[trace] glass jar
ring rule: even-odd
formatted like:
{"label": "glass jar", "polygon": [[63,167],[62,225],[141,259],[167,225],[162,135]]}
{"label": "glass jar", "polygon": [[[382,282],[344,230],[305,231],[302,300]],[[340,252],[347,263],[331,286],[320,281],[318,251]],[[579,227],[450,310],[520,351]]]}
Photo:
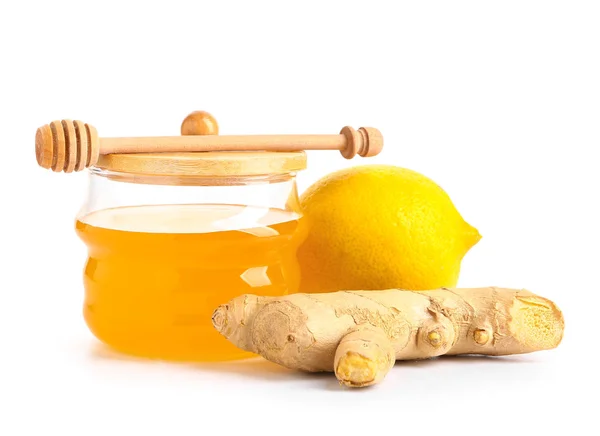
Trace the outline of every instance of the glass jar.
{"label": "glass jar", "polygon": [[84,272],[85,297],[84,314],[88,326],[97,338],[119,351],[138,356],[170,360],[200,361],[237,359],[251,356],[232,345],[213,328],[211,319],[214,309],[240,294],[281,295],[297,292],[300,278],[296,250],[308,233],[299,205],[295,177],[296,172],[306,167],[306,153],[248,152],[125,154],[101,156],[96,166],[91,168],[87,200],[77,216],[76,231],[87,247],[89,255]]}

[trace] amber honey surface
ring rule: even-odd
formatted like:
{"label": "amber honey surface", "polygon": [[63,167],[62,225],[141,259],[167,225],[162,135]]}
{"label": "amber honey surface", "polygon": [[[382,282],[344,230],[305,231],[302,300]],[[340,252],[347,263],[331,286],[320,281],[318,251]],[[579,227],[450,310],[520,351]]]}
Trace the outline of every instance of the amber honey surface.
{"label": "amber honey surface", "polygon": [[172,360],[224,360],[248,357],[248,353],[238,350],[213,329],[211,322],[212,311],[219,305],[240,294],[279,295],[298,291],[299,269],[295,251],[306,235],[305,224],[298,214],[281,210],[242,206],[202,205],[116,207],[80,217],[76,224],[77,233],[87,246],[89,254],[84,273],[85,291],[84,315],[89,328],[102,341],[118,350],[133,355]]}

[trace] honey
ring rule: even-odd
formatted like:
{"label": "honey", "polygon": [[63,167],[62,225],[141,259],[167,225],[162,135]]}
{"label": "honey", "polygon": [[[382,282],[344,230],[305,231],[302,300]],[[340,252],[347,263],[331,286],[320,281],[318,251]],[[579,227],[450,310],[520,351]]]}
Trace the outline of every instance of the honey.
{"label": "honey", "polygon": [[118,350],[132,355],[169,360],[203,361],[236,359],[251,356],[232,345],[213,328],[211,321],[212,312],[218,306],[243,293],[271,296],[297,292],[299,285],[299,269],[295,251],[306,236],[305,222],[299,213],[274,208],[232,205],[199,204],[195,205],[159,205],[118,207],[93,212],[79,218],[76,223],[76,231],[87,246],[89,254],[84,271],[85,298],[84,315],[89,328],[100,340]]}

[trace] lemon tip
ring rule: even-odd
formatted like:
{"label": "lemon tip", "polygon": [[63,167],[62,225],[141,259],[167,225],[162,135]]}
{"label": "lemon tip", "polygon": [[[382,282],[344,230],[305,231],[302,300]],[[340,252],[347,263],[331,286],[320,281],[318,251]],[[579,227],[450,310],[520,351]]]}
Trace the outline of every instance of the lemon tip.
{"label": "lemon tip", "polygon": [[477,244],[482,238],[482,236],[478,230],[474,227],[467,223],[465,223],[466,227],[465,234],[466,238],[465,239],[467,243],[468,248],[470,248]]}

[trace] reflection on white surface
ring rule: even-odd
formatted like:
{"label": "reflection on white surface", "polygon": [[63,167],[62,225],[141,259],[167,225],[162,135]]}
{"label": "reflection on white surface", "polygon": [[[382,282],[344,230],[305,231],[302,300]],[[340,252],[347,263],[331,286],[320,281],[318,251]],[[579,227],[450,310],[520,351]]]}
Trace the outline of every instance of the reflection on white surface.
{"label": "reflection on white surface", "polygon": [[259,287],[271,285],[271,282],[267,274],[268,266],[262,266],[260,267],[255,267],[247,269],[240,277],[249,285],[252,287]]}

